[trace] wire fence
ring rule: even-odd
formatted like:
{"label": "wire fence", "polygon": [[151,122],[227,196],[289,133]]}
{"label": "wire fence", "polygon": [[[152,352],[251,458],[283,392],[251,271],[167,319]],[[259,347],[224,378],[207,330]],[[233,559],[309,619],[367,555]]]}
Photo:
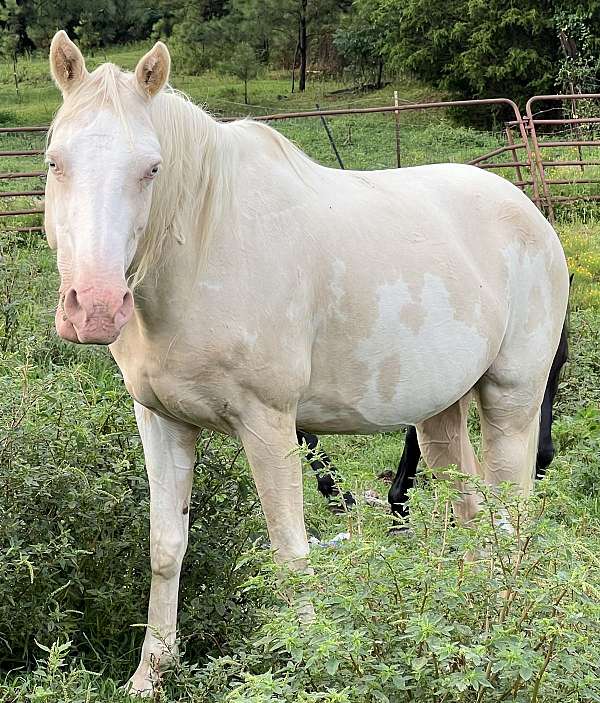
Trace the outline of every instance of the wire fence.
{"label": "wire fence", "polygon": [[[595,150],[600,144],[600,94],[582,96],[535,96],[528,101],[526,116],[522,116],[517,106],[509,99],[454,101],[372,107],[359,106],[340,110],[316,110],[305,112],[253,116],[256,120],[266,121],[294,142],[313,159],[327,166],[357,170],[407,167],[430,163],[452,162],[467,163],[498,173],[516,184],[553,220],[559,207],[569,204],[600,201],[600,158]],[[26,231],[42,229],[43,195],[45,177],[43,159],[46,127],[0,128],[0,228]],[[512,117],[489,131],[457,125],[452,112],[476,110],[479,116],[486,110],[495,115],[501,109]]]}

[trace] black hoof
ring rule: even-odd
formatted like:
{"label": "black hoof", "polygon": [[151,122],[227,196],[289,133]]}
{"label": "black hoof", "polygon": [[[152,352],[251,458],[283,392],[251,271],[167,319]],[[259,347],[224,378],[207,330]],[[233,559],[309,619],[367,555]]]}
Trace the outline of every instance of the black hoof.
{"label": "black hoof", "polygon": [[351,492],[343,493],[343,496],[338,495],[335,497],[329,497],[328,507],[331,512],[335,514],[341,514],[346,512],[351,509],[357,504]]}
{"label": "black hoof", "polygon": [[390,503],[390,507],[392,516],[397,519],[408,519],[408,510],[404,504],[396,503]]}
{"label": "black hoof", "polygon": [[381,480],[387,483],[392,483],[394,478],[395,472],[391,469],[387,469],[380,473],[377,477],[378,480]]}
{"label": "black hoof", "polygon": [[412,529],[407,525],[402,525],[398,524],[400,525],[395,525],[388,529],[388,536],[399,536],[408,537],[412,535]]}

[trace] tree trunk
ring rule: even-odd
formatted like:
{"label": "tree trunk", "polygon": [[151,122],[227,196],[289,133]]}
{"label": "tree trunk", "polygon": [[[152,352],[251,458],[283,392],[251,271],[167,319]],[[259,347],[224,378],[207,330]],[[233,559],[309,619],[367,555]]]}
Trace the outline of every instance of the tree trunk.
{"label": "tree trunk", "polygon": [[297,61],[299,49],[299,42],[298,42],[295,50],[292,69],[292,76],[291,93],[294,93],[295,83],[295,72]]}
{"label": "tree trunk", "polygon": [[380,57],[378,69],[378,73],[376,85],[377,89],[381,89],[382,85],[383,69],[384,65],[384,61]]}
{"label": "tree trunk", "polygon": [[248,81],[246,77],[244,80],[244,97],[245,103],[247,106],[248,102]]}
{"label": "tree trunk", "polygon": [[301,3],[300,26],[299,39],[300,61],[299,91],[304,92],[306,85],[307,57],[307,8],[308,0],[302,0]]}

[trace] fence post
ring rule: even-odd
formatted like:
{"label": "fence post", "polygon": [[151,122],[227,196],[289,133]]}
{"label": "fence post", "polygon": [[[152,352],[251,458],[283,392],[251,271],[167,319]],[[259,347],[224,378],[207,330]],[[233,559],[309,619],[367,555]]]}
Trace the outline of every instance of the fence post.
{"label": "fence post", "polygon": [[[400,111],[395,109],[395,132],[396,150],[397,168],[401,168],[401,159],[400,136]],[[398,99],[398,92],[396,89],[394,92],[394,104],[397,109],[399,104]]]}
{"label": "fence post", "polygon": [[[537,171],[541,182],[549,220],[554,225],[555,223],[555,215],[550,190],[547,181],[540,147],[535,126],[535,120],[532,111],[532,102],[535,98],[530,98],[527,103],[526,108],[529,131],[533,145],[534,154],[537,167]],[[532,180],[536,180],[532,167]]]}
{"label": "fence post", "polygon": [[[334,140],[328,124],[323,115],[320,115],[320,118],[323,125],[327,134],[328,138],[336,157],[338,162],[341,169],[344,170],[345,168],[340,155],[338,151]],[[321,109],[318,103],[316,103],[317,110],[321,111]]]}
{"label": "fence post", "polygon": [[[509,146],[514,146],[515,144],[512,134],[512,128],[508,123],[505,129]],[[517,180],[522,183],[524,182],[520,166],[516,164],[515,168],[517,176]],[[512,157],[515,162],[518,161],[518,154],[516,149],[512,149],[511,152]]]}

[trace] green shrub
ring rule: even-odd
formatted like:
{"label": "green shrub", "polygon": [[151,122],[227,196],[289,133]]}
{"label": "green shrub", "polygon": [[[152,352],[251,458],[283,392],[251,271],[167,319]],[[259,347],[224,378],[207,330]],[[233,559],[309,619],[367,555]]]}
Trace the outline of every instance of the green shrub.
{"label": "green shrub", "polygon": [[[510,701],[545,702],[600,701],[600,563],[595,555],[599,542],[598,525],[581,535],[551,520],[546,514],[549,497],[544,489],[537,497],[526,502],[511,498],[506,490],[498,499],[487,493],[487,507],[476,526],[468,528],[451,525],[449,502],[452,492],[449,484],[439,482],[413,492],[410,538],[357,538],[334,550],[314,550],[312,555],[317,577],[301,579],[294,585],[310,594],[318,610],[315,624],[302,628],[289,605],[269,612],[260,631],[232,656],[215,659],[199,672],[178,668],[170,695],[186,691],[187,700],[223,702],[343,701],[353,703],[417,701],[423,703],[446,701],[470,703]],[[501,509],[508,510],[517,532],[514,536],[495,526],[493,519]],[[288,592],[267,569],[265,586],[278,590],[283,600]]]}
{"label": "green shrub", "polygon": [[[115,370],[101,382],[81,365],[70,365],[35,378],[36,369],[25,365],[14,355],[5,357],[0,365],[0,628],[0,639],[9,651],[12,664],[30,663],[35,640],[49,645],[57,639],[73,641],[71,651],[86,660],[126,657],[125,667],[130,667],[142,633],[130,625],[144,622],[149,583],[148,494],[141,449],[122,383]],[[256,499],[247,473],[220,450],[208,449],[198,462],[191,513],[191,541],[184,568],[182,628],[189,632],[198,654],[216,651],[251,617],[248,600],[238,593],[238,585],[252,565],[241,566],[236,559],[252,540]]]}

